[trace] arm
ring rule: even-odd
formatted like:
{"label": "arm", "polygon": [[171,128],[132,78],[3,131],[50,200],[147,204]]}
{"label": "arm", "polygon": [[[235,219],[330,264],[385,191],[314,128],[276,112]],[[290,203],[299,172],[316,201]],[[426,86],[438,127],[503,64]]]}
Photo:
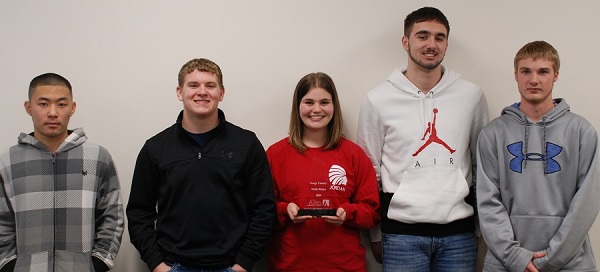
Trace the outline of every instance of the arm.
{"label": "arm", "polygon": [[127,210],[128,226],[131,242],[139,252],[142,259],[152,271],[163,262],[163,257],[159,246],[157,245],[155,223],[158,215],[156,209],[158,195],[159,175],[157,167],[150,157],[148,143],[146,143],[139,153],[135,166]]}
{"label": "arm", "polygon": [[[534,260],[534,265],[543,271],[555,271],[559,270],[573,258],[588,235],[589,230],[593,224],[600,208],[600,203],[598,199],[600,196],[600,180],[598,138],[595,130],[590,126],[583,134],[579,142],[579,157],[577,175],[577,191],[569,204],[569,209],[558,231],[550,241],[546,253],[545,257]],[[578,163],[574,161],[570,163]]]}
{"label": "arm", "polygon": [[255,135],[255,138],[247,159],[247,168],[245,172],[246,178],[246,197],[248,204],[249,218],[248,229],[239,251],[234,261],[245,269],[251,271],[256,261],[259,260],[267,244],[276,220],[276,207],[274,194],[273,183],[267,158],[264,149]]}
{"label": "arm", "polygon": [[346,216],[344,224],[357,228],[367,229],[374,228],[379,221],[380,204],[377,181],[374,169],[369,159],[363,151],[357,148],[357,152],[352,156],[355,180],[355,186],[354,191],[349,203],[342,204],[341,207],[346,211]]}
{"label": "arm", "polygon": [[[377,112],[375,108],[367,97],[363,102],[361,108],[359,115],[357,138],[357,143],[364,151],[370,160],[375,172],[379,191],[382,192],[381,179],[381,163],[382,151],[384,140],[384,136]],[[383,250],[381,244],[382,236],[381,227],[379,224],[370,230],[369,231],[369,237],[371,242],[372,252],[376,260],[381,263]]]}
{"label": "arm", "polygon": [[9,187],[10,184],[6,175],[5,169],[0,169],[0,271],[13,271],[9,268],[14,267],[17,256],[16,247],[16,239],[15,218],[12,206],[10,202],[10,196],[12,191]]}
{"label": "arm", "polygon": [[488,107],[486,98],[483,92],[481,92],[480,99],[475,109],[474,115],[471,127],[470,144],[470,151],[472,167],[471,171],[472,177],[472,183],[469,194],[467,203],[473,206],[474,210],[475,224],[475,232],[478,237],[481,237],[478,214],[477,203],[477,196],[476,192],[477,182],[477,148],[478,138],[482,130],[489,122]]}
{"label": "arm", "polygon": [[124,213],[123,209],[118,176],[112,159],[108,152],[101,148],[102,151],[100,155],[102,160],[106,162],[105,167],[102,171],[101,183],[98,189],[95,215],[96,233],[92,253],[94,265],[96,271],[106,271],[113,267],[115,258],[120,247],[122,235],[124,230]]}
{"label": "arm", "polygon": [[486,134],[486,130],[482,130],[479,139],[477,153],[478,170],[477,181],[477,202],[481,231],[487,244],[489,249],[496,258],[503,263],[506,268],[511,271],[524,271],[533,256],[533,252],[525,249],[520,246],[519,242],[515,240],[512,225],[507,211],[502,202],[502,196],[499,189],[500,176],[498,165],[498,153],[495,142],[490,136]]}

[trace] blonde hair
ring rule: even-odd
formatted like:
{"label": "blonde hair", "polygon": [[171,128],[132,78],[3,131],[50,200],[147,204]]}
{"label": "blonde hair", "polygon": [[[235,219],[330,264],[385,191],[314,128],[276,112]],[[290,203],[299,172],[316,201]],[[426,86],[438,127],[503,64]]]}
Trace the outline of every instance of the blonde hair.
{"label": "blonde hair", "polygon": [[540,59],[544,59],[553,62],[553,66],[554,72],[558,72],[560,67],[560,59],[557,50],[553,46],[548,43],[544,41],[534,41],[524,45],[517,53],[514,59],[514,68],[517,72],[519,62],[524,59],[531,58],[534,60]]}
{"label": "blonde hair", "polygon": [[193,59],[189,61],[182,66],[178,75],[178,81],[179,87],[183,87],[184,82],[187,75],[197,70],[201,72],[209,72],[217,76],[218,83],[220,88],[223,88],[223,76],[220,68],[217,64],[210,60],[202,58],[198,59]]}

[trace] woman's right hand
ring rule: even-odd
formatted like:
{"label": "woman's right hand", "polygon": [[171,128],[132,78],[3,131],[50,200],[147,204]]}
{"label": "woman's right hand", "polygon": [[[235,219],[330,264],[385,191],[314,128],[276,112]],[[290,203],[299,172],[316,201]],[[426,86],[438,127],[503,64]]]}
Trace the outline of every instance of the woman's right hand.
{"label": "woman's right hand", "polygon": [[314,218],[311,216],[297,216],[299,209],[299,207],[294,203],[292,202],[288,204],[287,208],[287,212],[289,216],[293,223],[302,223],[309,219]]}

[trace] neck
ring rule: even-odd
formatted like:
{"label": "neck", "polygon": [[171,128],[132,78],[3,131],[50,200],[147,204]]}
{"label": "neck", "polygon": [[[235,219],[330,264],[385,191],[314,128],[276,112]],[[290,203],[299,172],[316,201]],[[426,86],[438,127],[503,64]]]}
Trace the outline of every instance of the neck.
{"label": "neck", "polygon": [[409,63],[407,69],[404,74],[408,80],[414,84],[421,91],[426,94],[440,81],[443,74],[442,72],[441,65],[432,70],[429,70],[414,66],[417,64]]}
{"label": "neck", "polygon": [[49,138],[43,137],[39,138],[35,132],[34,133],[34,137],[46,147],[50,153],[54,154],[67,137],[69,135],[67,134],[66,134],[60,137],[55,137]]}
{"label": "neck", "polygon": [[555,105],[553,100],[551,99],[547,101],[542,102],[544,103],[535,104],[524,101],[523,100],[519,106],[519,109],[534,122],[536,122],[540,119],[547,113],[554,108]]}
{"label": "neck", "polygon": [[327,129],[320,129],[315,131],[305,128],[304,135],[303,133],[302,140],[303,144],[311,148],[316,148],[324,146],[326,142],[327,136]]}
{"label": "neck", "polygon": [[195,116],[191,114],[188,114],[184,111],[182,122],[182,127],[187,131],[192,133],[199,134],[207,132],[215,128],[219,123],[218,113],[207,117],[203,117]]}

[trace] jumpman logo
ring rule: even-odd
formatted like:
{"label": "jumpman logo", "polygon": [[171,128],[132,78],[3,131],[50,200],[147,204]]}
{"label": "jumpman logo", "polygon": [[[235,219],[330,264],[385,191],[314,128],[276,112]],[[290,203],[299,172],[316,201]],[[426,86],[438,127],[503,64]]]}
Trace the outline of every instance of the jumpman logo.
{"label": "jumpman logo", "polygon": [[436,119],[438,111],[438,109],[434,107],[433,111],[434,115],[433,122],[428,122],[428,127],[425,132],[422,139],[420,140],[425,140],[425,138],[429,133],[429,137],[427,140],[412,156],[416,156],[423,150],[432,143],[437,143],[443,146],[450,151],[450,154],[453,154],[456,150],[452,148],[437,136],[437,130],[435,126],[436,124]]}
{"label": "jumpman logo", "polygon": [[557,145],[550,142],[546,142],[546,155],[538,153],[530,153],[524,154],[522,150],[523,150],[523,143],[522,141],[507,145],[507,151],[515,157],[509,161],[509,168],[513,171],[518,173],[522,173],[523,163],[525,160],[530,161],[546,161],[546,165],[545,174],[551,174],[557,172],[561,170],[561,166],[554,158],[560,154],[563,148]]}

